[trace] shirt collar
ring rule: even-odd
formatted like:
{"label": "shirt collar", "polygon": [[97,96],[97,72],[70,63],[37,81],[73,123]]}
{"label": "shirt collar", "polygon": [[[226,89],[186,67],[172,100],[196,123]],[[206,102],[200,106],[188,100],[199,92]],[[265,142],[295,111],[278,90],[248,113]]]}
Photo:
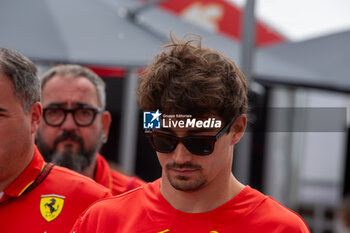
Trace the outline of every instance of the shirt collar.
{"label": "shirt collar", "polygon": [[98,153],[97,155],[96,162],[95,181],[100,184],[110,189],[114,188],[113,187],[113,182],[111,171],[107,162],[102,155]]}

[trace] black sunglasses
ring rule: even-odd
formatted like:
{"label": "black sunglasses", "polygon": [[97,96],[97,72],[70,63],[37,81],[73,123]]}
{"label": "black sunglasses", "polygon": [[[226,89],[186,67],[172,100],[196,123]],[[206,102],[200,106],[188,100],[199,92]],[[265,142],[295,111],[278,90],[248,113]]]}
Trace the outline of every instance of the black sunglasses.
{"label": "black sunglasses", "polygon": [[173,135],[157,132],[145,133],[149,140],[153,148],[158,152],[165,153],[169,153],[175,150],[179,142],[180,142],[185,146],[187,150],[193,154],[203,156],[209,155],[214,151],[215,142],[229,130],[234,120],[233,118],[228,124],[224,127],[214,136],[194,136],[178,137]]}
{"label": "black sunglasses", "polygon": [[68,113],[71,113],[73,117],[75,124],[79,126],[85,127],[91,125],[95,119],[96,115],[104,111],[101,109],[97,109],[90,107],[83,107],[71,109],[67,109],[54,107],[50,107],[48,108],[44,108],[43,113],[43,118],[46,123],[47,124],[54,127],[57,127],[62,125],[66,119]]}

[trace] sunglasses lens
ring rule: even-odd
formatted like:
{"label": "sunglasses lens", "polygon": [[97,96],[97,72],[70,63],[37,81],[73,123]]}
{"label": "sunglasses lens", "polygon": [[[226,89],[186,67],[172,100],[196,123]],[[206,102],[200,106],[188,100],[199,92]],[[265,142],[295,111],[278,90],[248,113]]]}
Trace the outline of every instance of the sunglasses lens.
{"label": "sunglasses lens", "polygon": [[152,145],[156,151],[163,153],[169,153],[173,151],[176,147],[177,143],[178,142],[172,139],[172,138],[161,135],[154,134],[149,136]]}
{"label": "sunglasses lens", "polygon": [[[194,137],[182,138],[181,142],[182,142],[189,152],[196,155],[203,155],[201,156],[209,155],[213,152],[215,143],[215,139],[206,137],[207,136],[197,136],[199,137]],[[176,147],[179,141],[180,140],[175,137],[169,136],[162,134],[148,134],[147,136],[149,139],[154,149],[158,152],[165,153],[169,153],[173,151]]]}
{"label": "sunglasses lens", "polygon": [[192,153],[198,155],[208,155],[212,153],[214,148],[215,141],[205,138],[190,138],[183,141],[183,142],[186,148]]}

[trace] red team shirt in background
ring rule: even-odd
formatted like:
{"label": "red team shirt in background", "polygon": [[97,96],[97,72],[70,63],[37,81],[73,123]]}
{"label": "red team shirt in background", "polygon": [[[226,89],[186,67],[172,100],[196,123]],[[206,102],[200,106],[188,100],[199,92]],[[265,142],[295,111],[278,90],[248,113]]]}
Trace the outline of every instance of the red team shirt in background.
{"label": "red team shirt in background", "polygon": [[117,195],[133,189],[142,185],[146,183],[142,181],[142,180],[136,177],[129,177],[123,174],[118,172],[111,169],[108,164],[104,157],[100,154],[97,154],[96,165],[96,173],[95,178],[94,180],[98,183],[110,189],[113,195]]}
{"label": "red team shirt in background", "polygon": [[235,232],[242,233],[310,233],[304,221],[296,214],[274,200],[270,197],[264,195],[258,191],[247,186],[242,191],[229,201],[215,209],[204,213],[187,213],[174,209],[164,198],[160,192],[160,178],[156,181],[148,184],[124,194],[97,202],[80,217],[73,228],[72,233],[149,233],[231,233]]}
{"label": "red team shirt in background", "polygon": [[88,178],[63,167],[54,166],[42,182],[38,186],[31,190],[31,185],[41,173],[47,163],[43,159],[36,147],[35,153],[31,162],[23,172],[0,194],[0,233],[62,233],[69,232],[78,216],[91,204],[95,201],[102,198],[111,196],[110,190]]}

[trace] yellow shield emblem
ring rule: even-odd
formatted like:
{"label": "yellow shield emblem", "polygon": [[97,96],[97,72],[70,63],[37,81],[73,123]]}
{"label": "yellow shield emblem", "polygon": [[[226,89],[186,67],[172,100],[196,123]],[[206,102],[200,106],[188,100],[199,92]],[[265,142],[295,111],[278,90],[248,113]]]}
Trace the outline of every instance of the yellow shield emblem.
{"label": "yellow shield emblem", "polygon": [[43,195],[41,196],[40,205],[40,210],[41,214],[45,220],[49,222],[53,220],[58,217],[61,212],[63,208],[64,200],[65,197],[63,196],[52,194],[48,194],[50,195]]}

